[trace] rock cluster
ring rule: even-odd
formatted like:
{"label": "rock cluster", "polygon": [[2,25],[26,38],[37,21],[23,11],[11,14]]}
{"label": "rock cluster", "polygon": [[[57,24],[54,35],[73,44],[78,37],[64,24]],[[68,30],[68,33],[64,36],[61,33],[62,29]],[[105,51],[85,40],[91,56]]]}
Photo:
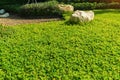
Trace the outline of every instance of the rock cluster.
{"label": "rock cluster", "polygon": [[1,9],[0,12],[0,17],[5,18],[3,17],[8,17],[9,15],[9,13],[6,13],[4,9]]}
{"label": "rock cluster", "polygon": [[74,23],[75,21],[75,23],[84,22],[88,22],[93,20],[94,18],[94,12],[92,11],[86,11],[78,10],[74,11],[74,7],[71,5],[59,4],[58,7],[58,9],[62,11],[63,12],[72,12],[73,13],[70,18],[70,22]]}

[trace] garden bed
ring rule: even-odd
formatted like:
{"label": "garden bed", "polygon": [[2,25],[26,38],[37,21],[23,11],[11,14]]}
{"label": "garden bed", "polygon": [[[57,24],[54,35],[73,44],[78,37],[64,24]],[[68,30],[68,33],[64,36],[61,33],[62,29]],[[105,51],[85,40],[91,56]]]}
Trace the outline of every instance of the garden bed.
{"label": "garden bed", "polygon": [[15,14],[10,15],[8,18],[0,18],[0,24],[2,24],[4,26],[10,26],[22,24],[26,24],[30,23],[28,24],[32,23],[36,23],[45,22],[51,21],[62,20],[59,18],[40,18],[36,19],[30,18],[31,19],[23,18],[22,18]]}

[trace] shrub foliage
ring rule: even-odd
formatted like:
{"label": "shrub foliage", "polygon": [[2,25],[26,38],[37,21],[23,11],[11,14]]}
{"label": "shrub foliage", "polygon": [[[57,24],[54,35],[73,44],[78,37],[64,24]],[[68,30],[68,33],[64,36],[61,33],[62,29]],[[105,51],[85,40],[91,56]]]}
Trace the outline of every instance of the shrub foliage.
{"label": "shrub foliage", "polygon": [[21,16],[28,17],[32,17],[30,16],[35,17],[44,17],[46,16],[49,17],[47,16],[52,17],[57,17],[55,16],[61,17],[62,16],[62,12],[60,11],[59,10],[57,6],[58,3],[55,1],[48,1],[50,2],[39,3],[33,4],[29,4],[23,5],[20,9],[19,15],[20,13]]}
{"label": "shrub foliage", "polygon": [[86,2],[88,3],[72,3],[72,5],[73,5],[75,10],[84,10],[95,9],[96,5],[96,3],[90,3]]}
{"label": "shrub foliage", "polygon": [[75,10],[89,10],[93,9],[91,10],[96,9],[120,9],[120,3],[116,2],[112,3],[95,3],[97,2],[92,3],[86,2],[88,3],[83,2],[85,3],[71,3],[71,5],[73,5]]}

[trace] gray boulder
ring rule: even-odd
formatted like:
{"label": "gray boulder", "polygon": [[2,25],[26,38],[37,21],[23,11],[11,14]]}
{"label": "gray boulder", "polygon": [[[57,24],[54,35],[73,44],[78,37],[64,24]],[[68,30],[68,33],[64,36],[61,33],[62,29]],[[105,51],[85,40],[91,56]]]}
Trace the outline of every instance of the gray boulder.
{"label": "gray boulder", "polygon": [[6,12],[4,11],[6,10],[2,9],[0,10],[0,14],[2,14]]}
{"label": "gray boulder", "polygon": [[92,11],[84,11],[78,10],[76,11],[72,14],[72,15],[70,19],[71,22],[79,23],[80,22],[88,22],[93,20],[94,18],[94,12]]}
{"label": "gray boulder", "polygon": [[1,18],[5,18],[9,16],[9,13],[5,13],[1,15],[0,16]]}

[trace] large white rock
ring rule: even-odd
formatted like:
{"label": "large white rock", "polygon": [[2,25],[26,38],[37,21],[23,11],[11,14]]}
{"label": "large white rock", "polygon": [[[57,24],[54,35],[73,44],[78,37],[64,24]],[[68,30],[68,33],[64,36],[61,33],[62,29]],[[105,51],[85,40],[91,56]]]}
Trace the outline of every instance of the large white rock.
{"label": "large white rock", "polygon": [[5,13],[1,15],[0,16],[1,18],[5,18],[9,16],[9,13]]}
{"label": "large white rock", "polygon": [[71,17],[70,20],[72,22],[78,23],[79,22],[88,22],[94,19],[94,12],[92,11],[82,11],[78,10],[74,12]]}
{"label": "large white rock", "polygon": [[2,14],[6,12],[4,11],[6,10],[2,9],[0,10],[0,14]]}
{"label": "large white rock", "polygon": [[67,5],[59,4],[58,6],[59,10],[63,11],[64,12],[73,12],[74,11],[74,7],[71,5]]}

